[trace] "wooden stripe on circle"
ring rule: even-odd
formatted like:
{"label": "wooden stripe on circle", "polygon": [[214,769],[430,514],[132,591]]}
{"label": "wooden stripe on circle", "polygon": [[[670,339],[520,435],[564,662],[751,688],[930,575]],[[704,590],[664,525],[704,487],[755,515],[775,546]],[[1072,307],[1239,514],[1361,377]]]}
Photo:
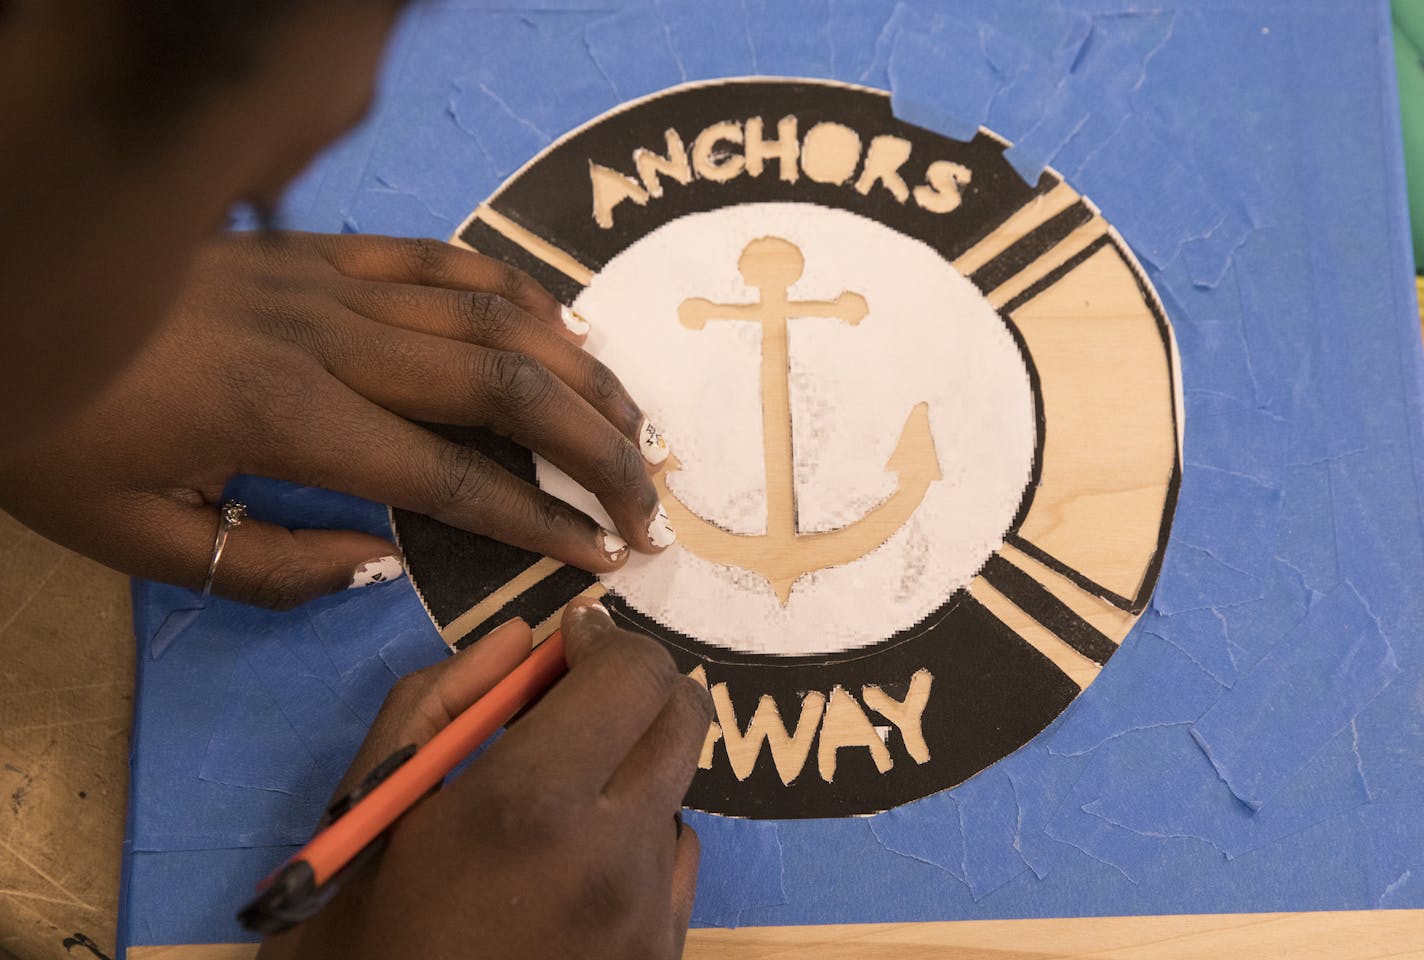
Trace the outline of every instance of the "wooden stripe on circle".
{"label": "wooden stripe on circle", "polygon": [[1043,254],[1011,277],[986,294],[988,302],[997,309],[1001,309],[1019,294],[1093,244],[1107,236],[1108,225],[1101,216],[1095,215],[1088,220]]}
{"label": "wooden stripe on circle", "polygon": [[509,580],[478,603],[442,627],[440,632],[443,640],[450,645],[454,644],[496,612],[508,602],[562,568],[565,564],[550,558],[544,557]]}
{"label": "wooden stripe on circle", "polygon": [[1029,575],[1052,595],[1113,642],[1120,645],[1137,620],[1136,615],[1084,589],[1068,577],[1050,567],[1007,541],[998,551],[1001,556]]}
{"label": "wooden stripe on circle", "polygon": [[1093,212],[1089,205],[1081,201],[1071,205],[1013,243],[1001,253],[973,272],[968,278],[987,295],[1055,247],[1075,230],[1093,217]]}
{"label": "wooden stripe on circle", "polygon": [[1036,620],[1081,654],[1100,664],[1105,664],[1117,649],[1116,644],[1059,600],[1031,576],[1013,565],[999,555],[993,555],[985,564],[981,574],[988,582]]}
{"label": "wooden stripe on circle", "polygon": [[1014,633],[1041,653],[1081,689],[1085,689],[1097,676],[1102,667],[1081,654],[1018,607],[981,575],[975,578],[968,587],[969,593],[976,601]]}
{"label": "wooden stripe on circle", "polygon": [[572,255],[516,223],[486,204],[480,206],[473,216],[547,264],[584,286],[588,286],[593,279],[594,271],[580,262]]}
{"label": "wooden stripe on circle", "polygon": [[953,261],[952,265],[959,273],[969,276],[1020,239],[1044,223],[1079,201],[1079,195],[1064,182],[1047,192],[1037,195],[971,248]]}
{"label": "wooden stripe on circle", "polygon": [[[557,611],[532,628],[533,636],[533,645],[538,646],[558,629],[561,621],[564,607],[562,605]],[[597,600],[601,598],[608,592],[606,587],[600,581],[595,583],[575,596]]]}

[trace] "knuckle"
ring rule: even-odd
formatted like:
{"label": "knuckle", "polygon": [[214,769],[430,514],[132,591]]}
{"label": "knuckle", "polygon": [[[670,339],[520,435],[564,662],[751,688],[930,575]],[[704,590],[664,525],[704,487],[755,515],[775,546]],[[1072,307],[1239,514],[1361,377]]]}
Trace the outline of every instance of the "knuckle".
{"label": "knuckle", "polygon": [[605,401],[621,396],[623,392],[622,384],[616,375],[606,366],[600,362],[590,357],[586,383],[589,394],[596,400]]}
{"label": "knuckle", "polygon": [[535,514],[534,521],[538,529],[551,532],[567,525],[568,517],[565,507],[556,498],[546,495],[542,495],[535,498]]}
{"label": "knuckle", "polygon": [[595,487],[590,491],[598,495],[635,496],[644,492],[644,488],[650,484],[642,457],[632,443],[620,437],[596,466],[596,472],[590,481]]}
{"label": "knuckle", "polygon": [[495,261],[495,269],[493,289],[502,297],[509,301],[517,302],[527,300],[533,292],[535,287],[534,281],[520,269],[502,261]]}
{"label": "knuckle", "polygon": [[415,275],[428,281],[436,280],[443,275],[448,252],[448,245],[432,238],[417,238],[404,241],[404,255],[409,262]]}
{"label": "knuckle", "polygon": [[498,295],[486,292],[473,292],[462,295],[460,302],[461,319],[471,332],[479,335],[480,339],[486,342],[505,342],[513,339],[520,325],[519,311],[509,301]]}
{"label": "knuckle", "polygon": [[429,499],[437,512],[459,505],[480,505],[486,503],[492,495],[495,479],[489,463],[474,449],[454,444],[446,444],[435,460],[429,480]]}
{"label": "knuckle", "polygon": [[510,407],[527,407],[536,406],[549,395],[552,385],[552,375],[537,361],[523,354],[510,351],[501,351],[491,354],[488,360],[488,382],[492,391],[499,400]]}

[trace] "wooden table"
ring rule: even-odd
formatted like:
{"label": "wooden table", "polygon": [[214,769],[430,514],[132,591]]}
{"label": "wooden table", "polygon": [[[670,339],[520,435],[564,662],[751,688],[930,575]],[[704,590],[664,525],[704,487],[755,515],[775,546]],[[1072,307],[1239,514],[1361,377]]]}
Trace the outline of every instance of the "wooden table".
{"label": "wooden table", "polygon": [[[127,579],[48,543],[0,513],[0,647],[5,653],[0,671],[0,841],[0,959],[107,956],[113,952],[132,706],[133,656]],[[1424,910],[937,923],[693,931],[687,950],[688,958],[733,958],[737,960],[958,957],[988,960],[1239,958],[1307,957],[1355,960],[1424,957]],[[253,956],[251,946],[142,948],[130,951],[135,960],[236,960]]]}

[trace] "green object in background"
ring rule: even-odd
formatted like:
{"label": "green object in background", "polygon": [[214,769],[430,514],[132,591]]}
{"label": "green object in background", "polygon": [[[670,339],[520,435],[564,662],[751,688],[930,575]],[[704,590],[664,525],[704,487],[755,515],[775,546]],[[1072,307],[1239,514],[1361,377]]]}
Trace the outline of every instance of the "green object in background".
{"label": "green object in background", "polygon": [[1402,116],[1402,127],[1414,255],[1417,271],[1424,272],[1424,0],[1392,0],[1394,50]]}

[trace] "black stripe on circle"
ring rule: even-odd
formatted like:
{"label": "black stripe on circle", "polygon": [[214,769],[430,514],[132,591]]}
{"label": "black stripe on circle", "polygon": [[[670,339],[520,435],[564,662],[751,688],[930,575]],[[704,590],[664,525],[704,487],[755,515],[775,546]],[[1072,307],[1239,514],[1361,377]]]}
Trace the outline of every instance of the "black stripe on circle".
{"label": "black stripe on circle", "polygon": [[459,235],[459,239],[480,253],[513,265],[532,277],[563,304],[570,305],[583,289],[581,284],[532,254],[523,247],[480,220],[476,219],[471,221],[463,232]]}
{"label": "black stripe on circle", "polygon": [[1046,253],[1093,216],[1092,210],[1082,201],[1078,201],[1057,214],[1016,241],[973,273],[969,279],[986,295],[1023,270]]}
{"label": "black stripe on circle", "polygon": [[1081,654],[1099,664],[1105,664],[1118,648],[1108,637],[1081,617],[1028,574],[996,554],[984,566],[981,572],[987,582],[1022,610]]}

